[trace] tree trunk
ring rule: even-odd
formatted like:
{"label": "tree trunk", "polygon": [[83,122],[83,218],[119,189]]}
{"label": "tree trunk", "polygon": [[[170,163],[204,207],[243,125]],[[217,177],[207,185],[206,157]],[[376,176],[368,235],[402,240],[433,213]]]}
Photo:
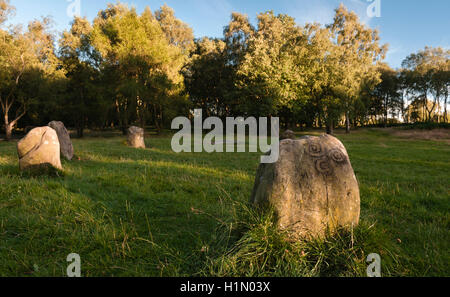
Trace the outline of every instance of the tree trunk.
{"label": "tree trunk", "polygon": [[11,123],[9,120],[9,112],[11,107],[14,103],[16,99],[8,100],[11,98],[19,83],[20,79],[24,72],[25,68],[24,53],[20,57],[22,61],[22,67],[21,69],[15,78],[15,84],[11,90],[9,94],[4,101],[0,98],[1,108],[4,116],[5,134],[5,140],[7,141],[11,140],[12,136],[12,131],[14,127],[17,123],[26,113],[26,107],[24,104],[22,114],[16,114],[16,118]]}
{"label": "tree trunk", "polygon": [[12,128],[11,124],[8,123],[7,125],[5,122],[5,139],[6,141],[10,141],[12,137]]}
{"label": "tree trunk", "polygon": [[388,97],[385,98],[384,111],[384,128],[387,128],[388,124]]}
{"label": "tree trunk", "polygon": [[155,127],[156,129],[157,135],[160,135],[161,132],[161,128],[158,117],[155,114],[155,120],[154,118],[155,123]]}
{"label": "tree trunk", "polygon": [[346,133],[349,134],[350,132],[350,127],[351,129],[350,125],[350,122],[349,113],[347,110],[346,115]]}
{"label": "tree trunk", "polygon": [[351,125],[355,131],[356,130],[358,129],[358,121],[359,121],[358,117],[355,117],[351,123]]}
{"label": "tree trunk", "polygon": [[128,122],[128,118],[126,115],[122,117],[121,124],[122,131],[123,135],[127,135],[127,130],[129,127]]}
{"label": "tree trunk", "polygon": [[123,135],[127,135],[127,131],[129,127],[128,107],[128,104],[129,103],[125,102],[122,104],[122,108],[119,109],[119,115],[121,119],[122,131]]}
{"label": "tree trunk", "polygon": [[13,128],[10,122],[9,121],[8,111],[5,111],[4,118],[5,135],[5,139],[6,141],[10,141],[12,137],[12,128]]}
{"label": "tree trunk", "polygon": [[84,134],[84,128],[82,126],[78,126],[80,127],[77,127],[77,137],[79,138],[83,138]]}
{"label": "tree trunk", "polygon": [[[161,119],[162,121],[162,106],[160,105],[154,105],[154,109],[153,107],[154,113],[154,121],[156,130],[158,135],[160,135],[163,127],[162,127],[163,125]],[[209,115],[208,116],[209,118]]]}
{"label": "tree trunk", "polygon": [[334,121],[331,119],[327,121],[326,133],[330,135],[333,135],[334,133]]}
{"label": "tree trunk", "polygon": [[84,134],[85,123],[84,116],[80,117],[78,122],[77,123],[77,137],[79,138],[83,138]]}
{"label": "tree trunk", "polygon": [[444,123],[447,123],[447,97],[446,97],[444,105]]}
{"label": "tree trunk", "polygon": [[144,112],[145,107],[142,107],[142,108],[139,119],[140,124],[143,129],[145,129],[146,123],[145,110]]}

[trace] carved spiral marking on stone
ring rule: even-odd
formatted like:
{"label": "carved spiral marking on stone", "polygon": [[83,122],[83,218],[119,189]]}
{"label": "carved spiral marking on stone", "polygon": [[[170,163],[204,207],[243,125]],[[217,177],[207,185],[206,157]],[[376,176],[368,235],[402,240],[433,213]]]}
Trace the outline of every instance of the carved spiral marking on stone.
{"label": "carved spiral marking on stone", "polygon": [[324,174],[328,175],[332,173],[333,171],[332,165],[331,167],[328,157],[323,157],[321,158],[316,160],[315,163],[315,167],[318,172]]}
{"label": "carved spiral marking on stone", "polygon": [[321,143],[317,142],[309,142],[308,149],[308,153],[313,157],[321,157],[325,155],[326,153],[323,148]]}
{"label": "carved spiral marking on stone", "polygon": [[345,155],[341,150],[337,149],[333,149],[329,154],[330,158],[337,163],[345,163],[347,161],[347,157]]}

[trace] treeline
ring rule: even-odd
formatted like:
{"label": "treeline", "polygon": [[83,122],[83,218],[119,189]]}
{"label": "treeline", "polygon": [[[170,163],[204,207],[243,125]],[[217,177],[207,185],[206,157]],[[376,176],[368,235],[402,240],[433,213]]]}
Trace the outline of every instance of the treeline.
{"label": "treeline", "polygon": [[5,22],[14,10],[7,0],[0,0],[0,97],[2,117],[6,138],[10,139],[13,129],[42,125],[52,120],[63,120],[67,126],[75,128],[81,138],[85,129],[126,128],[133,124],[144,127],[150,125],[159,131],[170,126],[172,119],[179,116],[189,116],[194,108],[202,108],[205,115],[224,118],[231,116],[280,117],[283,127],[326,127],[329,133],[337,126],[353,127],[377,124],[387,124],[401,119],[405,122],[448,122],[447,105],[449,86],[450,51],[439,48],[427,48],[406,58],[400,71],[395,71],[383,63],[388,45],[381,45],[378,32],[363,25],[355,14],[340,6],[336,11],[334,22],[325,26],[318,24],[297,25],[292,17],[268,12],[259,14],[255,27],[244,14],[233,13],[230,22],[224,29],[224,38],[207,38],[195,39],[191,27],[175,17],[173,9],[165,6],[154,12],[147,8],[141,14],[124,4],[110,4],[91,22],[82,18],[75,18],[70,29],[57,36],[51,32],[51,19],[34,20],[25,29],[20,26],[6,26]]}

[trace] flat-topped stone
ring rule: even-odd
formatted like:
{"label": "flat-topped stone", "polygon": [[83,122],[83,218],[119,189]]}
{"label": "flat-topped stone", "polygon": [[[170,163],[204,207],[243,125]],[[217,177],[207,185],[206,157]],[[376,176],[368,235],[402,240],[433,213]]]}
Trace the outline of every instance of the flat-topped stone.
{"label": "flat-topped stone", "polygon": [[131,126],[128,130],[128,140],[127,142],[130,147],[137,148],[146,148],[144,137],[144,129],[135,126]]}
{"label": "flat-topped stone", "polygon": [[49,127],[41,127],[33,129],[22,139],[17,143],[17,148],[19,159],[19,165],[21,170],[25,170],[29,168],[44,167],[48,167],[50,166],[58,169],[62,169],[60,158],[60,146],[57,134],[55,130]]}

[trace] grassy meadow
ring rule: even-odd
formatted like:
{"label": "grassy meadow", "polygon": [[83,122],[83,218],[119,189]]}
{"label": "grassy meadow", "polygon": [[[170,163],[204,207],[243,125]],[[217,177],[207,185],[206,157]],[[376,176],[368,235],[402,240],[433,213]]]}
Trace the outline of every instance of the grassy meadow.
{"label": "grassy meadow", "polygon": [[354,230],[343,230],[322,240],[290,244],[284,240],[284,235],[275,228],[273,214],[269,211],[261,213],[248,206],[260,155],[247,153],[231,154],[186,153],[176,154],[170,149],[171,135],[147,137],[147,150],[138,150],[126,147],[124,137],[118,134],[107,137],[95,135],[73,140],[76,156],[72,162],[63,161],[64,173],[58,176],[35,176],[19,172],[15,142],[0,142],[0,276],[65,276],[68,263],[65,258],[72,252],[81,255],[82,276],[365,276],[367,265],[365,261],[369,253],[381,254],[383,276],[450,276],[450,270],[450,202],[450,147],[448,142],[401,137],[382,129],[363,129],[348,135],[336,135],[346,146],[361,188],[361,225]]}

